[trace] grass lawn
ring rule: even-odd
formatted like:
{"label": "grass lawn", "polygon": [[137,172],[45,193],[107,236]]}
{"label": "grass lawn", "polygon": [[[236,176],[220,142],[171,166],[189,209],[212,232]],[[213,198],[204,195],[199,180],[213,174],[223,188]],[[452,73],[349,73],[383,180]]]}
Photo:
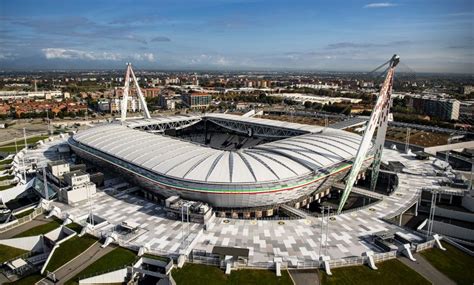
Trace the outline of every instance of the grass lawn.
{"label": "grass lawn", "polygon": [[448,250],[444,251],[437,248],[430,249],[420,253],[425,258],[436,268],[458,284],[462,285],[466,284],[472,285],[474,282],[474,257],[472,257],[451,245],[443,242],[443,246]]}
{"label": "grass lawn", "polygon": [[13,258],[21,255],[27,252],[26,250],[21,249],[0,244],[0,263],[2,263]]}
{"label": "grass lawn", "polygon": [[73,230],[77,233],[79,234],[82,230],[83,227],[80,225],[76,223],[72,223],[65,226],[67,227],[72,230]]}
{"label": "grass lawn", "polygon": [[7,176],[2,176],[0,177],[0,181],[9,180],[13,179],[14,178],[16,177],[13,175],[5,175]]}
{"label": "grass lawn", "polygon": [[[12,153],[16,152],[16,150],[15,143],[13,142],[11,143],[10,143],[0,146],[0,152],[8,152]],[[27,143],[28,145],[33,144],[41,140],[48,138],[50,136],[35,136],[37,137],[32,137],[27,139]],[[17,139],[17,149],[20,150],[24,147],[24,140],[22,139]]]}
{"label": "grass lawn", "polygon": [[61,226],[62,222],[61,220],[57,219],[54,220],[48,223],[34,227],[23,232],[15,236],[14,237],[14,238],[23,237],[34,236],[44,234],[49,232]]}
{"label": "grass lawn", "polygon": [[324,271],[320,271],[321,277],[321,284],[328,285],[334,284],[341,285],[350,285],[355,284],[359,285],[368,284],[398,284],[402,285],[417,284],[415,285],[432,284],[419,274],[402,263],[398,259],[394,259],[377,264],[378,270],[372,270],[366,265],[337,268],[331,270],[333,275],[329,277]]}
{"label": "grass lawn", "polygon": [[13,159],[5,159],[1,161],[0,160],[0,165],[5,165],[9,164],[13,162]]}
{"label": "grass lawn", "polygon": [[89,235],[85,235],[82,237],[74,236],[74,237],[66,241],[59,246],[55,251],[48,264],[46,268],[47,271],[53,272],[57,269],[85,251],[88,248],[98,240],[94,237]]}
{"label": "grass lawn", "polygon": [[224,271],[216,267],[197,264],[187,263],[180,269],[173,269],[172,274],[174,279],[178,285],[187,285],[204,284],[209,285],[232,284],[253,284],[257,285],[274,284],[293,284],[291,279],[287,271],[282,271],[282,277],[277,277],[273,271],[265,270],[233,270],[230,275],[225,275]]}
{"label": "grass lawn", "polygon": [[78,284],[79,278],[83,278],[99,273],[104,272],[125,266],[130,265],[135,261],[137,257],[135,252],[121,247],[116,248],[96,261],[90,265],[70,280],[64,284]]}
{"label": "grass lawn", "polygon": [[29,285],[34,284],[43,278],[39,273],[36,273],[23,278],[13,282],[7,283],[4,284],[15,285]]}
{"label": "grass lawn", "polygon": [[18,214],[13,215],[18,219],[26,216],[34,212],[35,208],[32,208],[32,209],[22,212]]}
{"label": "grass lawn", "polygon": [[170,261],[170,258],[166,257],[160,256],[149,254],[144,254],[143,257],[146,257],[152,259],[163,261],[167,263]]}
{"label": "grass lawn", "polygon": [[13,187],[16,185],[11,184],[13,185],[8,185],[0,186],[0,191],[2,191]]}

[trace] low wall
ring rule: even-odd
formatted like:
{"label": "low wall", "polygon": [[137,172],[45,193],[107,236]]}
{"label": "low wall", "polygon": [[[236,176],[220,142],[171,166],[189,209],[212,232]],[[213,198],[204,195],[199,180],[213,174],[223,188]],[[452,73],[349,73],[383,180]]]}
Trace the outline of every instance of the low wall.
{"label": "low wall", "polygon": [[467,141],[469,142],[464,142],[449,144],[438,146],[431,147],[425,148],[425,152],[429,153],[433,155],[436,155],[436,153],[442,151],[458,149],[467,148],[474,148],[474,141]]}
{"label": "low wall", "polygon": [[433,221],[433,232],[435,232],[443,235],[450,236],[457,238],[469,240],[474,240],[474,230],[450,224],[444,223],[437,221]]}
{"label": "low wall", "polygon": [[[438,206],[435,211],[435,215],[437,216],[455,219],[457,220],[469,222],[473,222],[474,224],[474,213],[465,212],[457,211],[445,208]],[[429,213],[429,207],[422,207],[418,208],[424,212]]]}
{"label": "low wall", "polygon": [[0,225],[0,233],[2,233],[21,225],[26,223],[32,220],[43,213],[43,208],[39,207],[41,208],[36,208],[32,213],[24,217],[18,219],[6,224]]}

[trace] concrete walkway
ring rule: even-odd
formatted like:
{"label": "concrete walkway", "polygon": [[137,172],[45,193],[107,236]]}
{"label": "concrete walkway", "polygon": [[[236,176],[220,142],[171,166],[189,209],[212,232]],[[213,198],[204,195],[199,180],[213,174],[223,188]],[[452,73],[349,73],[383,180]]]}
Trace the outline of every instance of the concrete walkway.
{"label": "concrete walkway", "polygon": [[[101,248],[101,242],[97,242],[94,244],[80,255],[78,256],[61,267],[54,272],[56,278],[58,281],[54,284],[63,284],[68,281],[79,273],[91,264],[103,256],[111,251],[117,247],[113,246],[109,246],[105,248]],[[38,284],[40,284],[41,280]]]}
{"label": "concrete walkway", "polygon": [[295,285],[319,285],[320,283],[318,272],[318,270],[314,269],[310,269],[308,270],[288,270],[289,273]]}
{"label": "concrete walkway", "polygon": [[447,277],[430,264],[430,263],[419,254],[415,253],[413,255],[417,261],[414,262],[405,257],[400,257],[399,260],[406,265],[420,274],[434,285],[456,285],[456,283]]}
{"label": "concrete walkway", "polygon": [[40,215],[31,221],[19,226],[12,229],[6,232],[2,233],[0,233],[0,239],[8,239],[14,237],[14,236],[19,234],[34,227],[48,223],[54,220],[50,219],[46,219],[45,215]]}

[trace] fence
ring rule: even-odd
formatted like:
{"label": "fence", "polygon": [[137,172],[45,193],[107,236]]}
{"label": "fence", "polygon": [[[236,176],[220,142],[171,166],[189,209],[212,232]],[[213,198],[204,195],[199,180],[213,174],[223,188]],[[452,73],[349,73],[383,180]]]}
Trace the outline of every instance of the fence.
{"label": "fence", "polygon": [[321,267],[321,262],[316,260],[307,260],[303,261],[298,261],[296,267],[298,269],[317,269]]}
{"label": "fence", "polygon": [[349,266],[362,265],[366,263],[366,261],[367,257],[363,256],[361,257],[354,257],[341,259],[335,260],[330,260],[328,261],[331,268],[345,267]]}
{"label": "fence", "polygon": [[374,254],[373,257],[375,263],[386,261],[391,259],[395,259],[397,256],[397,251],[391,251],[389,252]]}
{"label": "fence", "polygon": [[26,223],[32,220],[43,213],[43,208],[39,207],[41,208],[35,208],[35,210],[31,213],[28,215],[20,218],[5,225],[0,226],[0,233],[3,233],[16,227]]}
{"label": "fence", "polygon": [[197,250],[195,249],[193,250],[192,250],[190,255],[191,259],[190,262],[200,264],[202,264],[214,266],[221,267],[221,263],[220,256],[201,250]]}
{"label": "fence", "polygon": [[416,245],[416,247],[415,252],[419,252],[424,250],[429,249],[434,247],[436,241],[433,238],[432,240],[422,243]]}

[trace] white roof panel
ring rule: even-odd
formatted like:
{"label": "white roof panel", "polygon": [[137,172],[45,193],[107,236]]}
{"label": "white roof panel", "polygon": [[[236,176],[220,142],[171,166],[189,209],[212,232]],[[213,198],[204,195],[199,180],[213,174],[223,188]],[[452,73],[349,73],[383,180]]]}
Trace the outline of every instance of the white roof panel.
{"label": "white roof panel", "polygon": [[224,114],[207,114],[204,116],[239,121],[245,121],[257,124],[303,130],[308,133],[235,151],[225,151],[163,135],[148,133],[131,127],[159,121],[189,119],[185,116],[175,116],[170,119],[164,118],[127,121],[126,126],[118,124],[105,124],[81,131],[73,136],[74,140],[86,145],[157,173],[163,175],[185,180],[213,183],[260,183],[295,178],[306,175],[317,169],[325,168],[345,160],[353,159],[357,151],[361,137],[357,135],[340,130],[263,119],[249,118]]}

